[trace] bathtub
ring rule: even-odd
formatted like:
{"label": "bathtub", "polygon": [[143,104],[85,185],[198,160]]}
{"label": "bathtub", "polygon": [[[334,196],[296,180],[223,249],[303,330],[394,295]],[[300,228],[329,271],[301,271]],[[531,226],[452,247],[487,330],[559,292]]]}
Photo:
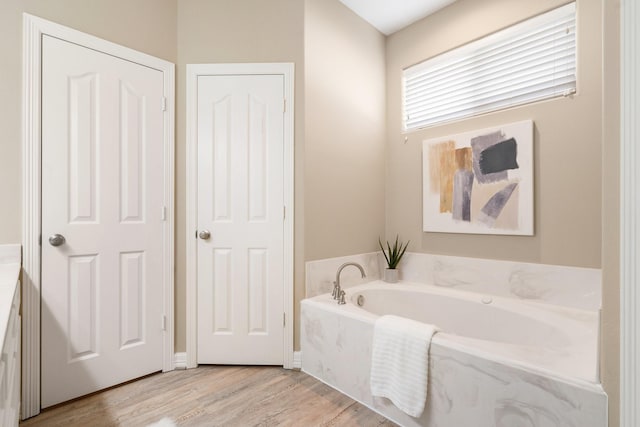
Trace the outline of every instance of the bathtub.
{"label": "bathtub", "polygon": [[[539,427],[554,426],[606,427],[607,397],[599,383],[598,360],[598,312],[588,311],[406,282],[392,284],[377,281],[345,289],[347,304],[339,306],[328,293],[301,302],[301,336],[302,370],[335,388],[399,424],[407,426],[498,426],[502,427],[525,426]],[[401,412],[388,399],[371,397],[369,386],[369,375],[374,322],[380,315],[393,314],[436,325],[442,330],[433,337],[430,351],[428,395],[423,415],[419,418],[413,418]]]}

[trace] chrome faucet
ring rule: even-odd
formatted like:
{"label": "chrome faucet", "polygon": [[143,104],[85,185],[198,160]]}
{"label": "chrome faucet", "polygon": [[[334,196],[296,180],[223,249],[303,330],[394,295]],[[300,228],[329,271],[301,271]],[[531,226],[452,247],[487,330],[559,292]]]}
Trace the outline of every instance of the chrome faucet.
{"label": "chrome faucet", "polygon": [[336,275],[336,279],[334,282],[334,288],[332,294],[333,299],[338,300],[338,304],[345,304],[344,296],[345,292],[341,289],[340,282],[340,276],[343,269],[348,266],[353,266],[357,267],[360,271],[363,278],[367,277],[363,268],[360,264],[353,262],[347,262],[340,266],[337,271]]}

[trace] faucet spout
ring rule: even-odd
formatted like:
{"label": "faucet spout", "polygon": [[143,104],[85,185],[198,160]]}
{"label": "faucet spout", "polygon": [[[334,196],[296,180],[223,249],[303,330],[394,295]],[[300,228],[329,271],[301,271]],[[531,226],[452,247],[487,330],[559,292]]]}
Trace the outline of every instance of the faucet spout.
{"label": "faucet spout", "polygon": [[357,267],[360,271],[363,279],[366,275],[364,269],[360,264],[353,262],[348,262],[341,265],[338,269],[336,275],[336,279],[334,283],[334,289],[332,293],[333,298],[340,301],[341,300],[344,305],[344,291],[341,290],[340,280],[340,276],[344,268],[348,266],[352,266]]}
{"label": "faucet spout", "polygon": [[335,283],[339,286],[340,286],[340,276],[343,269],[349,266],[353,266],[358,268],[361,272],[362,278],[365,278],[366,276],[364,269],[360,264],[353,262],[348,262],[343,264],[337,269],[336,279]]}

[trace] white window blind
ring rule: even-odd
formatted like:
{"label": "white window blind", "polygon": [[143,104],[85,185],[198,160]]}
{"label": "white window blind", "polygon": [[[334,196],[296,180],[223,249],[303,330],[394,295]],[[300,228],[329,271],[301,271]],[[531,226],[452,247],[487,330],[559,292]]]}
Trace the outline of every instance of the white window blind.
{"label": "white window blind", "polygon": [[404,130],[410,130],[541,100],[570,94],[576,92],[576,8],[574,2],[548,12],[408,68],[403,71],[403,104]]}

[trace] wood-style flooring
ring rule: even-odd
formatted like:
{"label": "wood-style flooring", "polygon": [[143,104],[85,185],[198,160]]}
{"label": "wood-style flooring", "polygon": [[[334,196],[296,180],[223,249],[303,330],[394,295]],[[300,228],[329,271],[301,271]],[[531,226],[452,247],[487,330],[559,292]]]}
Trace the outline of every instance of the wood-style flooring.
{"label": "wood-style flooring", "polygon": [[179,426],[253,426],[395,426],[395,424],[328,386],[301,372],[272,367],[202,366],[191,370],[181,370],[156,374],[45,410],[39,415],[23,422],[20,426],[146,426],[167,416]]}

